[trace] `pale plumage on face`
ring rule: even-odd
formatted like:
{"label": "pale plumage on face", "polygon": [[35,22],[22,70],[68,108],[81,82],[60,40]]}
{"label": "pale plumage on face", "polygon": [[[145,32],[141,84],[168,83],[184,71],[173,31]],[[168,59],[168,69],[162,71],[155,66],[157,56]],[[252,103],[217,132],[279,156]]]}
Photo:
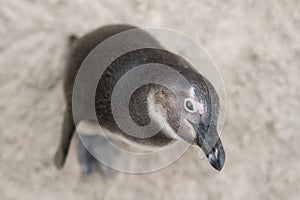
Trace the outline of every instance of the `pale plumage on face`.
{"label": "pale plumage on face", "polygon": [[205,117],[207,112],[207,108],[206,104],[204,100],[201,96],[196,96],[195,89],[194,85],[193,87],[192,85],[191,88],[189,90],[189,97],[185,98],[184,101],[184,107],[186,112],[196,115],[200,115],[201,117]]}
{"label": "pale plumage on face", "polygon": [[[218,135],[216,127],[217,120],[217,116],[212,116],[213,110],[219,106],[218,99],[211,103],[211,96],[207,93],[203,93],[201,89],[197,85],[193,85],[186,91],[181,91],[182,96],[177,96],[169,90],[167,89],[151,93],[148,98],[149,117],[159,123],[165,123],[166,125],[163,133],[175,139],[177,138],[181,138],[190,143],[200,146],[209,160],[212,166],[218,170],[221,170],[224,164],[225,159],[225,155],[223,147]],[[180,132],[179,130],[180,125]]]}
{"label": "pale plumage on face", "polygon": [[[150,118],[154,120],[160,124],[164,124],[164,133],[169,136],[175,139],[178,134],[181,138],[190,143],[195,143],[197,136],[194,126],[192,124],[197,124],[207,116],[207,106],[202,98],[196,95],[194,86],[191,86],[189,90],[181,92],[182,96],[177,96],[169,90],[165,89],[158,91],[154,92],[150,92],[148,98],[148,104],[149,114]],[[181,128],[180,134],[178,131],[180,124]],[[182,119],[181,124],[180,123],[180,118]]]}

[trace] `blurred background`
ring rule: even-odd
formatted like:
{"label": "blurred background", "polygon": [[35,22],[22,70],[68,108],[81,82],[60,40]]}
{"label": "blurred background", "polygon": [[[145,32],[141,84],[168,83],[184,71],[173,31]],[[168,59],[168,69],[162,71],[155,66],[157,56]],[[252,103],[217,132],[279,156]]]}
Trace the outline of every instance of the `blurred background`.
{"label": "blurred background", "polygon": [[[244,1],[190,0],[185,2],[180,0],[165,1],[121,0],[47,0],[43,1],[27,0],[0,0],[0,169],[0,199],[6,200],[23,199],[67,199],[204,199],[299,199],[300,195],[300,113],[300,2],[296,0],[288,1]],[[70,34],[82,35],[100,26],[113,23],[126,23],[139,26],[155,26],[177,30],[193,38],[207,50],[219,69],[224,81],[227,95],[227,117],[221,137],[225,148],[227,158],[224,169],[219,173],[211,167],[207,161],[199,159],[200,150],[196,148],[189,149],[184,156],[170,166],[158,172],[138,175],[116,172],[112,179],[105,179],[96,173],[87,180],[82,178],[76,155],[76,141],[73,140],[71,150],[64,169],[60,171],[54,167],[53,158],[59,140],[63,113],[65,106],[62,87],[62,75],[67,47],[67,39]]]}

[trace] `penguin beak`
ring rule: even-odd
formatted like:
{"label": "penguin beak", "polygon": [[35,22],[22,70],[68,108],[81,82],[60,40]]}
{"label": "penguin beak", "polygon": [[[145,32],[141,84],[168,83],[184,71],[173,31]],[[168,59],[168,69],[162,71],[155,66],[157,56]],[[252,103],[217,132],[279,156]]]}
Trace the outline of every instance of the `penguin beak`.
{"label": "penguin beak", "polygon": [[217,131],[216,128],[203,125],[199,124],[197,125],[193,123],[190,123],[194,126],[196,133],[197,137],[196,140],[198,145],[204,152],[210,163],[215,169],[219,171],[223,168],[225,161],[225,152]]}
{"label": "penguin beak", "polygon": [[223,148],[223,146],[220,139],[218,139],[217,143],[215,145],[207,155],[206,155],[210,163],[213,167],[219,171],[223,168],[225,161],[225,152]]}

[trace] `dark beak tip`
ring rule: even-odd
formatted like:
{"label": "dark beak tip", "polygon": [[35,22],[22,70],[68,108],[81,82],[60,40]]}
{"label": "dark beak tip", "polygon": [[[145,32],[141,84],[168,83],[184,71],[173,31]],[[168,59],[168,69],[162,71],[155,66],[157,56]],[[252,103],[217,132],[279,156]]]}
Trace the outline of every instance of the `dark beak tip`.
{"label": "dark beak tip", "polygon": [[214,161],[210,160],[210,163],[216,170],[221,171],[224,165],[224,162],[220,162],[219,160],[212,160]]}
{"label": "dark beak tip", "polygon": [[216,170],[221,171],[224,166],[225,160],[225,155],[222,155],[216,156],[212,153],[211,152],[208,156],[209,161],[212,167],[214,167]]}
{"label": "dark beak tip", "polygon": [[216,170],[221,171],[223,169],[223,165],[217,165],[219,166],[215,167]]}

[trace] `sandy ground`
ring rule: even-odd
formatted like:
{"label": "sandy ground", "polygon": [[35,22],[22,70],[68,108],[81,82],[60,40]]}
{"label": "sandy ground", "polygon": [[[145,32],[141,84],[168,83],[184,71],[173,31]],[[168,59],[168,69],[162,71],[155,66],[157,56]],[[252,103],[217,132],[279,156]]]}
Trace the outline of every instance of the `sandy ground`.
{"label": "sandy ground", "polygon": [[[222,1],[210,0],[204,1],[190,0],[184,3],[180,0],[165,1],[119,0],[76,0],[72,1],[62,0],[28,1],[0,0],[0,138],[0,199],[7,200],[24,199],[155,199],[300,199],[300,139],[299,135],[300,89],[300,1],[248,1],[244,4],[239,1]],[[72,33],[81,35],[102,25],[113,23],[126,23],[142,26],[156,26],[174,29],[188,35],[204,46],[218,66],[223,77],[227,94],[227,116],[222,138],[227,155],[226,165],[222,171],[218,172],[211,168],[206,160],[199,160],[199,149],[191,149],[180,159],[169,167],[154,173],[135,175],[116,172],[112,179],[106,180],[96,173],[88,180],[81,179],[74,143],[64,169],[59,171],[53,166],[53,157],[59,140],[64,104],[62,88],[62,73],[68,35]]]}

